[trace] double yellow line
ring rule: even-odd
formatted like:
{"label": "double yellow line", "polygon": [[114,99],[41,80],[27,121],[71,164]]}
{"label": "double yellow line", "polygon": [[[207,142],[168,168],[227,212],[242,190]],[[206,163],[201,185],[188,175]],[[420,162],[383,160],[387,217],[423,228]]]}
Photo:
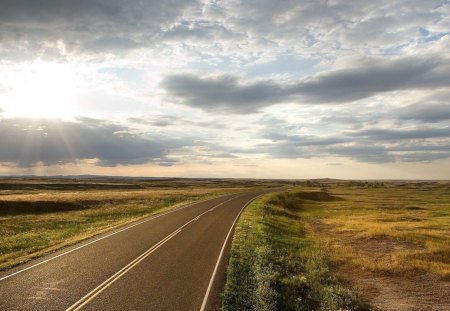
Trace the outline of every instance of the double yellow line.
{"label": "double yellow line", "polygon": [[149,249],[109,278],[75,303],[65,311],[77,311],[81,309],[98,295],[110,286],[121,277],[151,254],[168,241],[182,231],[180,228],[169,235]]}
{"label": "double yellow line", "polygon": [[80,310],[102,292],[105,290],[120,278],[134,267],[159,248],[175,236],[182,231],[182,229],[191,223],[198,220],[202,216],[207,213],[212,211],[216,208],[240,196],[240,195],[231,198],[223,202],[218,204],[197,216],[186,223],[177,229],[153,246],[131,262],[124,267],[102,283],[90,292],[76,302],[65,311],[76,311]]}

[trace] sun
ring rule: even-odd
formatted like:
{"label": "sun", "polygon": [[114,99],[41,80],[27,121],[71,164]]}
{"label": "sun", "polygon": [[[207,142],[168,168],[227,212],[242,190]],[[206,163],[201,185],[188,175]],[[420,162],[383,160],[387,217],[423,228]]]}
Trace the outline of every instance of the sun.
{"label": "sun", "polygon": [[9,85],[9,90],[1,97],[1,105],[5,112],[12,117],[39,118],[70,118],[73,114],[73,109],[76,86],[76,81],[74,71],[72,67],[64,64],[43,63],[31,64],[17,69],[11,76],[11,81],[8,81]]}

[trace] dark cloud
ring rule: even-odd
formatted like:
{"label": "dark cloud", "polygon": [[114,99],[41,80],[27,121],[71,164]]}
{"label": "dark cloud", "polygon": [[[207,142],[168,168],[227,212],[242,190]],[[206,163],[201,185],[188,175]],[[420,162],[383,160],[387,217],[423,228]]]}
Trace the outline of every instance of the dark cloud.
{"label": "dark cloud", "polygon": [[166,115],[168,116],[158,116],[146,119],[147,118],[138,118],[132,117],[134,118],[128,118],[128,122],[135,124],[148,125],[158,127],[166,127],[175,125],[178,120],[179,119],[175,117]]}
{"label": "dark cloud", "polygon": [[330,146],[324,149],[325,154],[348,158],[359,162],[370,163],[387,163],[391,162],[402,161],[402,159],[391,152],[387,147],[375,142],[371,142],[373,143],[367,144],[355,143],[350,145],[346,145]]}
{"label": "dark cloud", "polygon": [[400,90],[421,89],[432,89],[450,86],[450,66],[448,60],[436,58],[411,58],[407,57],[394,60],[368,60],[362,65],[356,68],[350,69],[343,69],[321,74],[305,82],[299,84],[295,89],[296,93],[303,95],[308,101],[323,102],[346,102],[353,101],[369,97],[375,94],[380,93]]}
{"label": "dark cloud", "polygon": [[448,98],[449,102],[445,103],[426,103],[428,102],[421,103],[417,103],[403,108],[397,112],[400,119],[405,120],[415,120],[428,123],[435,123],[450,120],[450,98]]}
{"label": "dark cloud", "polygon": [[108,52],[124,50],[123,51],[134,49],[145,46],[145,42],[139,42],[128,38],[122,37],[117,37],[105,36],[91,41],[87,41],[84,46],[87,49],[93,51],[110,51]]}
{"label": "dark cloud", "polygon": [[[191,0],[170,0],[166,1],[148,0],[132,0],[124,2],[117,0],[43,0],[39,1],[29,0],[3,0],[0,5],[0,40],[7,43],[11,49],[18,44],[21,49],[28,48],[36,52],[40,49],[43,42],[62,40],[68,49],[112,52],[116,50],[125,50],[137,48],[154,43],[160,35],[160,29],[176,20],[186,8],[197,1]],[[22,44],[26,41],[26,45]]]}
{"label": "dark cloud", "polygon": [[161,85],[167,92],[170,97],[180,103],[208,111],[219,111],[235,113],[253,113],[264,107],[283,102],[310,103],[346,103],[369,97],[379,93],[401,90],[422,89],[434,89],[450,86],[450,62],[444,59],[434,58],[403,58],[392,60],[382,60],[378,59],[368,60],[356,68],[350,69],[342,69],[323,73],[311,78],[293,83],[283,83],[275,81],[246,82],[239,78],[230,76],[208,77],[203,78],[190,74],[170,75],[165,78]]}
{"label": "dark cloud", "polygon": [[445,127],[443,128],[430,128],[404,129],[397,130],[395,129],[371,129],[353,132],[345,133],[348,135],[355,137],[360,137],[376,141],[392,141],[417,139],[440,138],[450,138],[450,127]]}
{"label": "dark cloud", "polygon": [[[350,143],[339,143],[337,139],[334,144],[332,139],[330,145],[322,145],[313,143],[300,145],[286,141],[262,145],[246,152],[253,153],[264,153],[273,158],[313,158],[334,156],[335,157],[341,157],[365,163],[381,163],[404,162],[429,162],[438,159],[450,158],[450,148],[445,145],[427,145],[427,142],[416,142],[416,144],[408,146],[397,142],[393,144],[389,145],[382,142],[374,141],[355,140]],[[321,137],[316,140],[322,141]]]}
{"label": "dark cloud", "polygon": [[[3,0],[0,5],[0,40],[8,45],[8,49],[29,50],[28,58],[44,50],[43,43],[60,40],[65,44],[67,50],[78,51],[118,53],[122,51],[164,43],[174,42],[189,51],[199,41],[205,46],[212,48],[214,55],[219,50],[232,54],[259,59],[272,52],[267,47],[278,47],[282,50],[303,50],[299,53],[324,54],[334,49],[359,47],[392,48],[420,40],[422,36],[418,30],[422,28],[445,28],[446,10],[442,8],[449,4],[442,0],[416,1],[397,0],[389,2],[378,0],[368,2],[358,1],[318,1],[314,0],[290,1],[257,0],[219,1],[173,0],[131,0],[127,1],[113,0]],[[225,42],[236,40],[228,46]],[[13,57],[14,53],[2,53]]]}
{"label": "dark cloud", "polygon": [[31,167],[41,162],[47,165],[76,162],[77,160],[98,159],[97,165],[110,166],[149,163],[167,163],[171,162],[166,157],[168,149],[175,146],[177,142],[163,142],[157,139],[150,139],[134,133],[127,128],[123,126],[95,119],[82,118],[75,122],[68,122],[52,120],[10,119],[0,119],[0,162],[15,162],[22,167]]}
{"label": "dark cloud", "polygon": [[338,136],[320,137],[312,135],[288,135],[280,133],[276,130],[273,132],[267,132],[261,137],[267,139],[274,141],[282,141],[289,142],[290,145],[295,146],[322,146],[333,145],[352,141],[347,137]]}
{"label": "dark cloud", "polygon": [[[426,1],[414,0],[398,0],[386,2],[382,0],[366,1],[322,1],[312,0],[290,1],[254,0],[238,0],[236,1],[220,1],[213,9],[218,16],[226,16],[226,21],[238,29],[245,29],[249,36],[260,39],[264,38],[266,42],[274,43],[278,46],[294,46],[310,53],[325,52],[332,50],[351,50],[357,47],[371,52],[378,49],[387,49],[410,44],[421,37],[417,29],[425,25],[435,26],[440,23],[448,31],[446,21],[448,1],[434,0]],[[262,48],[259,52],[263,55],[266,51]]]}
{"label": "dark cloud", "polygon": [[171,97],[178,99],[182,103],[191,106],[200,108],[206,111],[219,111],[239,113],[251,113],[256,111],[260,108],[283,100],[286,96],[286,91],[279,85],[272,82],[242,83],[235,77],[227,76],[223,76],[211,78],[201,78],[194,75],[187,74],[183,75],[175,75],[167,76],[163,81],[161,85]]}
{"label": "dark cloud", "polygon": [[418,152],[414,153],[411,153],[407,154],[402,157],[402,161],[407,162],[422,162],[429,163],[435,160],[445,159],[450,157],[450,153],[448,152],[436,152],[432,153],[428,152]]}
{"label": "dark cloud", "polygon": [[162,34],[163,38],[169,40],[184,40],[188,39],[201,40],[215,40],[213,39],[227,40],[241,37],[243,34],[236,33],[227,28],[223,24],[205,21],[199,20],[201,21],[184,21],[171,27]]}
{"label": "dark cloud", "polygon": [[298,129],[290,127],[288,122],[277,119],[269,118],[261,118],[262,129],[257,135],[259,139],[263,138],[268,141],[253,147],[230,150],[230,152],[248,154],[264,154],[272,158],[302,158],[341,157],[365,163],[421,162],[429,162],[439,159],[450,158],[450,127],[419,127],[408,129],[394,129],[374,128],[349,131],[337,131],[333,134],[319,135],[298,133]]}
{"label": "dark cloud", "polygon": [[229,127],[229,124],[221,122],[218,120],[213,120],[209,121],[205,120],[190,120],[183,118],[175,116],[167,115],[160,115],[156,116],[152,116],[148,118],[129,118],[127,119],[130,123],[135,124],[146,125],[154,127],[170,128],[168,127],[177,128],[191,127],[210,128],[223,129]]}

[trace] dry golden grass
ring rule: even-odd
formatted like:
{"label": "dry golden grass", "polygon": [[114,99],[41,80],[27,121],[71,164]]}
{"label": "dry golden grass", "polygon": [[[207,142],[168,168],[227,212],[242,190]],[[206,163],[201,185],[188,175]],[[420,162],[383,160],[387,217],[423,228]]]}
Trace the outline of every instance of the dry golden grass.
{"label": "dry golden grass", "polygon": [[209,187],[195,188],[194,187],[178,189],[107,190],[61,191],[48,190],[12,191],[0,191],[0,269],[12,266],[57,249],[77,242],[110,229],[171,208],[197,200],[232,192],[244,190],[240,188],[213,188]]}
{"label": "dry golden grass", "polygon": [[316,235],[332,246],[334,258],[339,261],[368,270],[390,274],[412,273],[419,270],[434,273],[445,279],[450,278],[450,192],[449,184],[441,183],[436,183],[400,185],[387,182],[383,187],[357,186],[333,186],[328,189],[331,193],[345,199],[341,201],[317,203],[318,207],[310,212],[311,220],[311,226]]}

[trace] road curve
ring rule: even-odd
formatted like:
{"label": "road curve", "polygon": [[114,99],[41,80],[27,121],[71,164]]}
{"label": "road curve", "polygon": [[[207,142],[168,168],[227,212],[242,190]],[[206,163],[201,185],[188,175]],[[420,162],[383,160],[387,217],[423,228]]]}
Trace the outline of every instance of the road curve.
{"label": "road curve", "polygon": [[0,310],[198,310],[216,310],[219,306],[231,238],[232,228],[240,213],[247,204],[256,197],[271,190],[256,191],[229,195],[200,202],[172,211],[151,217],[123,228],[115,230],[18,267],[0,273]]}

